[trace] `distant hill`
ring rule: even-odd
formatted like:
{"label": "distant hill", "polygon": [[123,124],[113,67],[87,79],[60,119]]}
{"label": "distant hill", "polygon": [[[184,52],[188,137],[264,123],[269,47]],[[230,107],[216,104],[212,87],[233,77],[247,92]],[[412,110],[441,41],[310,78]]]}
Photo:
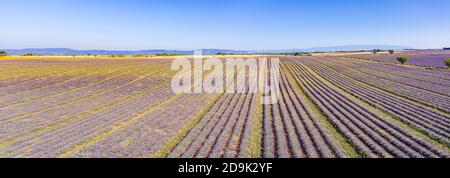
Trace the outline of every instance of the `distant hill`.
{"label": "distant hill", "polygon": [[23,55],[27,53],[32,53],[38,55],[134,55],[143,54],[147,55],[156,54],[161,54],[165,53],[170,54],[193,54],[193,51],[166,50],[159,49],[151,50],[138,50],[134,51],[128,50],[79,50],[64,48],[28,48],[26,49],[5,49],[6,52],[11,55]]}
{"label": "distant hill", "polygon": [[396,50],[407,49],[411,49],[411,47],[405,46],[384,45],[383,45],[348,45],[344,46],[340,46],[324,47],[320,47],[304,49],[308,52],[313,52],[317,51],[324,52],[346,51],[350,51],[369,50],[378,49],[385,50],[389,50],[391,49]]}
{"label": "distant hill", "polygon": [[371,50],[376,49],[387,50],[391,49],[398,50],[407,49],[411,49],[411,47],[405,46],[385,45],[345,45],[343,46],[337,46],[323,47],[319,47],[300,49],[286,49],[272,50],[268,50],[252,51],[255,53],[274,53],[295,52],[327,52],[346,51],[354,51]]}
{"label": "distant hill", "polygon": [[[168,54],[172,54],[189,55],[194,54],[194,50],[166,50],[162,49],[140,50],[78,50],[66,48],[28,48],[26,49],[4,49],[8,54],[13,55],[23,55],[28,53],[32,53],[38,55],[141,55]],[[224,49],[201,49],[204,55],[210,55],[219,53],[234,54],[245,54],[249,52],[245,51],[240,51]]]}
{"label": "distant hill", "polygon": [[[23,55],[27,53],[32,53],[38,55],[141,55],[168,54],[192,55],[195,52],[192,50],[168,50],[162,49],[140,50],[78,50],[66,48],[29,48],[25,49],[2,49],[11,55]],[[403,46],[377,45],[348,45],[346,46],[320,47],[301,49],[290,49],[268,50],[241,50],[219,49],[201,49],[204,55],[212,55],[220,53],[231,54],[243,54],[266,53],[274,53],[297,52],[324,52],[347,51],[354,51],[365,50],[380,49],[384,50],[391,49],[399,50],[400,49],[411,49],[411,47]]]}

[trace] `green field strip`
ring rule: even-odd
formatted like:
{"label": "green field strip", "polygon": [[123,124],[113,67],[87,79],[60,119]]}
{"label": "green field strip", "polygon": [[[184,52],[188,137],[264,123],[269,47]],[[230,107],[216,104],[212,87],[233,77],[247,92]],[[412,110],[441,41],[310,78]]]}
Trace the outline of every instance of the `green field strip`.
{"label": "green field strip", "polygon": [[263,114],[262,108],[263,110],[261,99],[262,101],[262,94],[258,89],[258,91],[255,97],[256,97],[256,106],[255,110],[252,114],[252,126],[251,130],[249,143],[248,154],[246,157],[251,158],[261,158],[262,156],[262,148],[263,142],[262,144],[263,136]]}
{"label": "green field strip", "polygon": [[305,101],[315,114],[324,128],[326,128],[328,132],[337,142],[343,149],[349,157],[356,158],[362,157],[362,154],[360,154],[352,142],[344,137],[344,136],[332,123],[326,116],[318,107],[311,98],[312,97],[308,96],[300,86],[299,81],[301,81],[301,79],[296,75],[294,73],[290,67],[286,65],[284,61],[282,63],[283,68],[287,69],[286,72],[288,80],[291,81],[296,90],[303,98],[308,98]]}

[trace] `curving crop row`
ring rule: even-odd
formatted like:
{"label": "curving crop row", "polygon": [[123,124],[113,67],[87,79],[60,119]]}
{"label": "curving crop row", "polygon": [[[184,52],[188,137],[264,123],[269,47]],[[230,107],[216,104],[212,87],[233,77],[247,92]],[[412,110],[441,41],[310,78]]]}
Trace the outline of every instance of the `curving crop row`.
{"label": "curving crop row", "polygon": [[351,141],[360,153],[367,157],[448,157],[449,155],[432,144],[410,133],[404,129],[384,119],[376,113],[356,103],[350,98],[344,95],[337,90],[329,86],[315,76],[302,64],[289,59],[283,59],[290,70],[296,74],[296,81],[312,99],[336,127],[347,139]]}
{"label": "curving crop row", "polygon": [[430,73],[420,68],[413,68],[413,69],[406,67],[402,66],[398,66],[380,63],[376,62],[372,62],[361,60],[357,60],[349,58],[337,57],[329,57],[338,60],[348,62],[353,68],[357,67],[362,69],[367,68],[374,70],[385,72],[389,74],[398,76],[417,80],[445,86],[450,86],[450,76],[444,75],[437,75],[440,73]]}
{"label": "curving crop row", "polygon": [[16,92],[25,91],[29,89],[33,89],[43,87],[57,83],[63,82],[65,78],[66,79],[71,79],[77,76],[72,74],[87,72],[86,68],[94,70],[103,68],[101,66],[99,67],[92,63],[85,66],[71,66],[67,64],[69,66],[59,66],[59,68],[55,67],[39,67],[33,71],[30,71],[29,75],[25,74],[19,75],[10,75],[5,79],[0,80],[0,91],[5,92],[1,96],[11,94]]}
{"label": "curving crop row", "polygon": [[0,99],[0,107],[11,105],[18,103],[22,103],[27,101],[54,95],[70,90],[82,88],[82,87],[91,85],[92,83],[96,83],[105,79],[109,76],[116,75],[120,73],[125,73],[128,71],[132,70],[136,71],[138,66],[118,66],[111,69],[110,68],[102,67],[94,71],[79,72],[83,74],[70,74],[73,75],[80,75],[77,77],[75,77],[68,80],[64,81],[27,90],[20,91],[8,94],[3,95]]}
{"label": "curving crop row", "polygon": [[265,105],[264,120],[264,128],[263,151],[264,157],[347,157],[340,145],[338,145],[334,139],[319,121],[318,116],[311,109],[305,101],[305,97],[296,92],[292,83],[288,81],[287,75],[288,71],[282,71],[280,80],[281,94],[278,104],[274,105]]}
{"label": "curving crop row", "polygon": [[[63,154],[69,150],[76,148],[77,144],[81,144],[88,139],[94,137],[101,133],[114,127],[114,126],[134,116],[138,113],[142,113],[163,101],[168,99],[174,95],[170,88],[170,84],[166,84],[166,85],[143,95],[141,97],[118,104],[96,113],[92,114],[59,127],[41,132],[43,133],[34,134],[29,137],[22,138],[9,145],[6,149],[0,148],[3,152],[7,153],[6,157],[54,157]],[[27,152],[26,150],[32,150],[31,152]]]}
{"label": "curving crop row", "polygon": [[[163,107],[162,107],[155,111],[146,115],[138,122],[123,128],[120,130],[104,138],[92,145],[82,149],[78,152],[70,156],[73,157],[144,157],[149,154],[153,153],[163,145],[161,145],[162,141],[168,139],[187,122],[188,118],[190,118],[204,106],[212,98],[213,94],[202,95],[194,94],[184,94]],[[178,103],[189,103],[189,105],[181,105]]]}
{"label": "curving crop row", "polygon": [[0,146],[2,141],[10,140],[25,135],[29,133],[33,133],[45,128],[59,126],[73,120],[80,115],[86,116],[94,111],[107,108],[105,106],[112,106],[121,102],[135,98],[142,93],[153,90],[155,85],[161,82],[161,79],[156,77],[147,77],[131,82],[130,83],[119,87],[115,89],[85,100],[74,103],[72,103],[43,111],[32,114],[33,120],[26,119],[29,117],[22,117],[7,121],[1,122],[1,129],[5,132],[1,133]]}
{"label": "curving crop row", "polygon": [[355,63],[344,59],[346,58],[333,59],[335,58],[325,58],[338,64],[348,67],[360,72],[387,80],[405,85],[417,88],[436,93],[446,96],[448,98],[450,95],[450,91],[449,82],[444,82],[440,81],[431,82],[430,79],[419,79],[413,78],[409,76],[397,75],[391,73],[393,72],[388,72],[380,71],[380,69],[360,66],[361,65],[355,65]]}
{"label": "curving crop row", "polygon": [[[241,94],[238,93],[234,94],[224,94],[212,108],[204,116],[200,121],[172,151],[168,156],[171,157],[245,157],[241,151],[247,149],[250,129],[252,118],[251,113],[255,112],[255,101],[256,94],[247,93]],[[248,92],[249,87],[245,81],[237,81],[237,87],[244,86]],[[258,76],[250,76],[246,74],[246,81],[255,80]]]}
{"label": "curving crop row", "polygon": [[450,128],[450,118],[445,114],[438,111],[433,111],[408,100],[400,98],[394,95],[374,89],[369,86],[354,82],[349,78],[338,73],[312,60],[298,60],[306,65],[337,86],[357,97],[376,107],[385,111],[399,119],[423,131],[446,144],[449,144]]}
{"label": "curving crop row", "polygon": [[445,59],[450,55],[448,52],[444,51],[436,51],[430,50],[422,51],[417,51],[400,52],[390,55],[392,54],[379,54],[375,55],[371,54],[358,54],[346,55],[349,57],[359,58],[372,60],[393,63],[397,63],[398,65],[397,57],[406,55],[410,57],[410,59],[407,63],[412,65],[421,66],[427,66],[439,68],[447,68],[447,67],[444,62]]}
{"label": "curving crop row", "polygon": [[333,69],[336,71],[356,80],[387,91],[401,95],[419,102],[427,104],[445,111],[450,112],[450,98],[430,92],[411,87],[387,80],[382,79],[375,76],[370,75],[360,72],[355,71],[345,66],[335,63],[328,62],[324,60],[314,60]]}
{"label": "curving crop row", "polygon": [[[112,75],[105,79],[96,83],[83,87],[55,94],[50,96],[39,98],[26,102],[14,104],[11,104],[6,107],[0,108],[0,115],[2,115],[0,121],[22,116],[30,115],[36,112],[43,111],[53,107],[57,107],[69,103],[73,103],[80,100],[84,100],[92,96],[96,96],[100,94],[117,88],[128,83],[138,79],[143,78],[135,74],[131,74],[128,72],[119,72],[118,74]],[[173,73],[171,72],[165,73],[158,71],[149,74],[156,74],[159,76],[165,76],[168,74]],[[142,76],[149,76],[147,73]],[[144,68],[139,70],[145,70]]]}

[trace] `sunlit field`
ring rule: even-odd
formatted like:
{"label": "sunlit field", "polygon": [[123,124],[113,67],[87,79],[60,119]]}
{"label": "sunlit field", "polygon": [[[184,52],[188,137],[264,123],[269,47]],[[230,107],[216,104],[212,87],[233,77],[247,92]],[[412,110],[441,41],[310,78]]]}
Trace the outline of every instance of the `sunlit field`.
{"label": "sunlit field", "polygon": [[[265,105],[261,103],[261,93],[176,94],[171,90],[171,81],[177,71],[170,69],[173,57],[150,57],[146,58],[120,57],[66,56],[0,57],[0,157],[172,157],[227,158],[242,157],[284,158],[385,157],[450,157],[450,71],[443,69],[428,69],[424,67],[413,67],[361,59],[354,56],[331,55],[297,56],[274,56],[281,60],[280,96],[277,104]],[[240,55],[231,57],[254,57],[258,56]]]}

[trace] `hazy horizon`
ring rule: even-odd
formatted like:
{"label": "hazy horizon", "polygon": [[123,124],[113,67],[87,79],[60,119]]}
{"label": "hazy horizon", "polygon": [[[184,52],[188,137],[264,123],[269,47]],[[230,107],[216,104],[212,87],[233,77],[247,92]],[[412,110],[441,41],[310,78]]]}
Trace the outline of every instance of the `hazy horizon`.
{"label": "hazy horizon", "polygon": [[62,47],[41,47],[33,48],[35,47],[15,48],[0,48],[0,49],[5,50],[14,50],[35,49],[67,49],[83,51],[86,50],[92,50],[117,51],[135,51],[156,50],[165,50],[186,51],[190,51],[202,49],[219,49],[224,50],[245,51],[254,51],[275,50],[299,50],[304,49],[325,48],[329,48],[350,47],[355,47],[362,46],[360,47],[370,46],[399,47],[404,47],[404,49],[416,49],[420,50],[425,49],[442,49],[442,47],[440,48],[414,48],[409,46],[393,45],[337,45],[335,46],[315,46],[303,48],[297,48],[275,49],[244,49],[222,48],[199,48],[187,49],[159,48],[153,48],[131,49],[114,49],[100,48],[94,49],[90,48],[82,49],[78,48]]}
{"label": "hazy horizon", "polygon": [[450,45],[450,18],[450,13],[447,9],[450,5],[450,1],[440,0],[380,0],[360,1],[354,0],[336,1],[322,0],[318,1],[306,0],[301,1],[287,0],[274,2],[259,0],[240,1],[232,0],[207,1],[203,0],[191,1],[144,1],[134,0],[125,2],[100,0],[96,1],[80,0],[75,1],[39,0],[26,0],[20,1],[0,0],[0,19],[6,28],[0,28],[1,35],[0,49],[49,48],[66,48],[82,50],[135,50],[158,49],[183,50],[204,49],[261,50],[297,49],[354,45],[395,45],[421,49],[438,49]]}

